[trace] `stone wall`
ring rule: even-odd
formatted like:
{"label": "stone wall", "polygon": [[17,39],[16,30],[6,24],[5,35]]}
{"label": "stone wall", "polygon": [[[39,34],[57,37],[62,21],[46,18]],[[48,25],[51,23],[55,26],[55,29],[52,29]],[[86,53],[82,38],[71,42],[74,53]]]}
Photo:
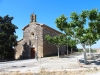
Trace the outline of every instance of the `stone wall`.
{"label": "stone wall", "polygon": [[16,52],[15,53],[15,59],[24,59],[29,58],[29,51],[30,47],[27,42],[24,42],[24,40],[20,40],[22,41],[19,41],[17,46],[15,48]]}
{"label": "stone wall", "polygon": [[[29,52],[29,56],[30,58],[30,50],[31,47],[35,47],[35,52],[38,53],[39,58],[40,56],[43,57],[43,38],[42,40],[43,34],[42,36],[43,32],[42,34],[42,28],[38,23],[34,22],[33,22],[28,25],[30,26],[25,29],[23,34],[24,34],[23,38],[24,36],[24,42],[27,42],[30,47],[29,49],[26,49],[29,51],[28,54]],[[33,34],[34,35],[31,34],[32,32]]]}
{"label": "stone wall", "polygon": [[36,28],[37,26],[36,30],[37,36],[37,40],[35,41],[36,43],[36,52],[38,49],[38,57],[43,57],[43,29],[40,24],[37,23]]}
{"label": "stone wall", "polygon": [[23,39],[19,41],[17,46],[15,48],[15,59],[19,59],[23,52],[23,46],[22,48],[23,44]]}
{"label": "stone wall", "polygon": [[[15,49],[16,49],[15,59],[16,57],[16,59],[21,58],[30,58],[31,50],[30,52],[31,48],[35,47],[33,48],[35,48],[35,53],[39,53],[38,54],[39,57],[43,57],[43,34],[42,36],[43,32],[42,34],[43,29],[42,29],[41,25],[38,24],[34,22],[30,23],[30,24],[23,28],[23,40],[19,42],[18,43],[18,44]],[[33,32],[33,36],[32,34]]]}
{"label": "stone wall", "polygon": [[[36,16],[33,12],[33,15],[32,13],[30,17],[31,21],[30,19],[30,24],[29,24],[23,28],[23,40],[19,41],[17,46],[15,47],[16,51],[15,57],[16,59],[23,58],[30,58],[31,56],[31,48],[35,47],[33,48],[35,48],[35,53],[37,53],[39,58],[40,57],[41,57],[53,55],[57,54],[57,47],[55,45],[48,43],[45,39],[45,35],[49,34],[50,36],[54,36],[60,34],[61,34],[61,33],[52,28],[47,26],[43,24],[40,24],[36,22]],[[60,50],[62,51],[66,51],[65,47],[61,47]]]}
{"label": "stone wall", "polygon": [[[43,29],[43,56],[45,57],[46,56],[57,55],[58,51],[56,46],[52,44],[50,44],[50,43],[46,41],[45,36],[48,35],[53,36],[61,34],[61,33],[47,26],[44,26]],[[66,47],[62,46],[61,48],[60,46],[60,52],[63,52],[61,51],[66,52]]]}

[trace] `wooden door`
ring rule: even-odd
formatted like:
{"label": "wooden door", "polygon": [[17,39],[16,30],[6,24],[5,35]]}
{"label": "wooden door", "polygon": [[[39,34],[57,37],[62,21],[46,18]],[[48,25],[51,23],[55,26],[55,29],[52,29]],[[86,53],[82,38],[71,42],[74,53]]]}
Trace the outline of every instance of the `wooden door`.
{"label": "wooden door", "polygon": [[31,48],[31,58],[35,58],[35,48]]}

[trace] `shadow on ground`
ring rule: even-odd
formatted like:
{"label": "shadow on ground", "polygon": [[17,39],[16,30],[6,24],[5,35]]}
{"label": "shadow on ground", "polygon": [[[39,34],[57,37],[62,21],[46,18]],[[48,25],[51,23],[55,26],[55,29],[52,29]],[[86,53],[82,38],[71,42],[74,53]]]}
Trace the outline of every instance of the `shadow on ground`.
{"label": "shadow on ground", "polygon": [[75,56],[83,54],[79,52],[74,52],[74,53],[66,55],[60,55],[60,58],[75,58]]}
{"label": "shadow on ground", "polygon": [[[91,64],[96,65],[100,65],[100,54],[96,54],[89,56],[88,54],[87,59],[87,64],[89,65],[93,65]],[[84,63],[84,59],[80,59],[79,61],[80,63]]]}

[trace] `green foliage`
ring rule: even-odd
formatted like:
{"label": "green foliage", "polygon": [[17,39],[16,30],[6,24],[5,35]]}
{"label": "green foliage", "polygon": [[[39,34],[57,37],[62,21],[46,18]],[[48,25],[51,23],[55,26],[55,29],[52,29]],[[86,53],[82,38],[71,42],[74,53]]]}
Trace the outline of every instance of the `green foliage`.
{"label": "green foliage", "polygon": [[100,16],[100,11],[99,13],[97,9],[93,9],[89,11],[88,20],[89,20],[88,24],[89,28],[86,30],[86,34],[87,33],[85,37],[87,37],[87,40],[89,41],[87,41],[89,45],[95,44],[97,40],[98,41],[100,38],[100,31],[99,33],[100,29],[100,24],[99,20]]}
{"label": "green foliage", "polygon": [[49,36],[51,35],[46,35],[45,38],[48,42],[57,46],[58,50],[58,58],[59,56],[59,47],[63,44],[63,40],[64,36],[63,34],[59,34],[61,35],[57,35],[53,37]]}
{"label": "green foliage", "polygon": [[93,53],[96,53],[97,51],[98,50],[91,49],[92,54]]}
{"label": "green foliage", "polygon": [[69,43],[70,47],[72,47],[76,46],[77,42],[76,41],[71,39],[70,41],[69,39]]}
{"label": "green foliage", "polygon": [[63,35],[57,35],[53,37],[49,36],[51,35],[46,35],[45,37],[48,42],[53,44],[57,46],[57,47],[61,47],[59,46],[62,45],[63,41]]}
{"label": "green foliage", "polygon": [[78,52],[83,52],[83,50],[82,49],[78,49]]}
{"label": "green foliage", "polygon": [[[62,15],[58,18],[56,20],[56,24],[57,26],[60,30],[65,32],[68,39],[69,36],[72,40],[73,37],[75,41],[76,39],[78,43],[85,43],[91,45],[95,43],[100,39],[100,11],[99,13],[97,9],[91,9],[93,10],[88,11],[90,10],[83,10],[82,13],[78,14],[77,12],[72,12],[70,16],[71,21],[69,22],[67,22],[68,18],[67,18],[63,15]],[[88,26],[84,26],[87,24],[88,22]]]}
{"label": "green foliage", "polygon": [[[74,34],[74,31],[73,33],[72,28],[70,28],[71,23],[68,23],[67,20],[68,18],[64,16],[66,15],[61,15],[61,16],[57,18],[55,24],[56,22],[57,27],[62,31],[64,31],[65,37],[64,35],[62,40],[63,40],[62,44],[66,46],[67,46],[67,52],[68,50],[68,46],[72,47],[76,46],[76,41],[72,40],[71,36],[75,35]],[[72,19],[76,19],[74,17],[74,15],[78,16],[74,13],[72,17],[74,18]]]}
{"label": "green foliage", "polygon": [[60,17],[56,19],[56,22],[55,22],[58,28],[62,31],[64,31],[64,28],[68,27],[67,26],[67,21],[66,23],[67,17],[64,16],[66,15],[61,15]]}
{"label": "green foliage", "polygon": [[[56,19],[56,24],[57,26],[60,30],[65,32],[67,39],[67,44],[71,42],[68,41],[68,37],[69,37],[75,41],[77,41],[76,43],[78,44],[79,42],[82,46],[84,51],[84,61],[86,65],[86,54],[85,45],[89,45],[90,46],[97,42],[100,38],[100,11],[99,13],[97,9],[93,9],[91,10],[87,10],[81,11],[83,12],[79,14],[76,12],[72,12],[70,16],[71,21],[69,22],[67,22],[68,17],[67,19],[64,15],[59,16],[61,17]],[[89,26],[84,26],[87,25]]]}
{"label": "green foliage", "polygon": [[17,39],[16,41],[17,37],[15,34],[17,32],[14,30],[18,29],[18,27],[14,25],[11,21],[13,20],[13,17],[10,17],[7,15],[3,17],[0,16],[0,55],[4,58],[6,58],[13,57],[14,53],[14,51],[13,46],[14,48],[17,44]]}

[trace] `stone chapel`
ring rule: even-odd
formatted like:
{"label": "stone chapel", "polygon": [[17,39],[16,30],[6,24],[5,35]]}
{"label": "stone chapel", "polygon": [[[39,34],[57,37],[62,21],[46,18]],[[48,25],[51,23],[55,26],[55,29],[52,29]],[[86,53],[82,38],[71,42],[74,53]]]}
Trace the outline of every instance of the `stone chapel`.
{"label": "stone chapel", "polygon": [[[38,23],[36,20],[36,16],[33,12],[33,14],[31,14],[30,19],[30,23],[27,25],[22,29],[23,31],[23,37],[20,41],[19,39],[17,46],[15,48],[15,59],[20,59],[29,58],[44,57],[54,55],[58,54],[57,53],[57,47],[55,45],[48,43],[45,39],[45,35],[55,36],[56,35],[62,34],[62,33],[44,24]],[[66,52],[66,47],[62,46],[61,48],[60,46],[60,52]]]}

